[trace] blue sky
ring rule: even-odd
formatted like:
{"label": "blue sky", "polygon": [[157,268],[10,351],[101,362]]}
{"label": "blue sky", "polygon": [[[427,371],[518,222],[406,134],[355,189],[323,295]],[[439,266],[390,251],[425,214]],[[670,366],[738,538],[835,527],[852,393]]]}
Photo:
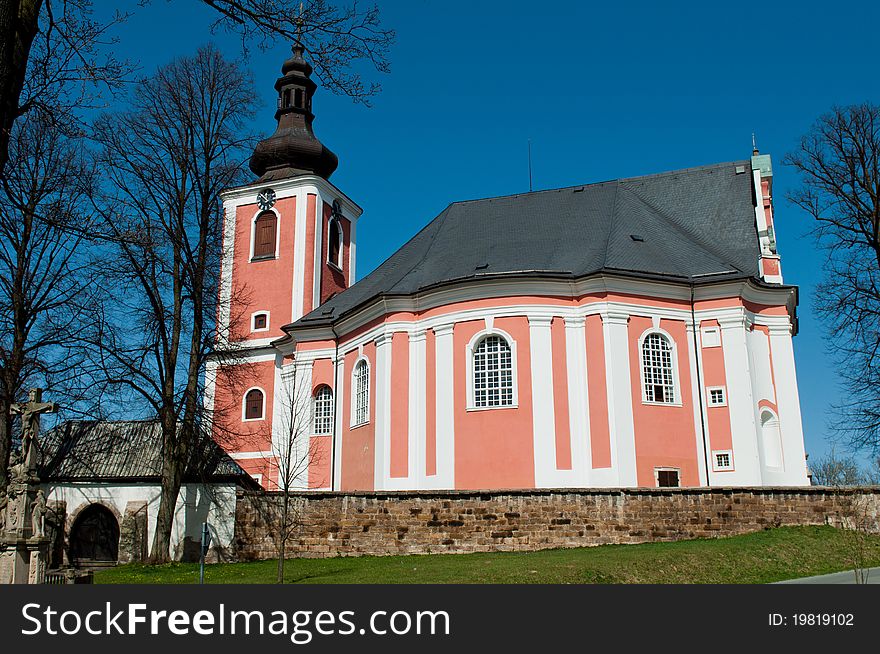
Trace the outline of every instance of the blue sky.
{"label": "blue sky", "polygon": [[[527,142],[531,138],[535,189],[551,188],[748,158],[754,131],[761,151],[773,155],[777,231],[785,281],[801,286],[800,331],[795,342],[807,450],[815,460],[827,450],[829,408],[839,397],[835,375],[813,307],[813,291],[821,276],[822,254],[814,248],[809,218],[786,201],[785,195],[798,181],[780,161],[817,117],[833,105],[880,100],[875,28],[880,18],[880,4],[837,2],[830,12],[828,3],[636,2],[619,3],[421,0],[379,2],[386,25],[398,31],[390,75],[374,75],[384,87],[370,109],[320,90],[314,100],[316,134],[341,158],[332,181],[365,209],[358,231],[358,277],[368,273],[452,201],[528,191]],[[192,0],[154,0],[117,31],[120,50],[141,63],[144,73],[211,40],[232,57],[241,56],[240,44],[233,35],[209,33],[213,12]],[[254,127],[270,133],[275,99],[273,84],[290,45],[280,44],[267,53],[252,48],[247,61],[266,104]]]}

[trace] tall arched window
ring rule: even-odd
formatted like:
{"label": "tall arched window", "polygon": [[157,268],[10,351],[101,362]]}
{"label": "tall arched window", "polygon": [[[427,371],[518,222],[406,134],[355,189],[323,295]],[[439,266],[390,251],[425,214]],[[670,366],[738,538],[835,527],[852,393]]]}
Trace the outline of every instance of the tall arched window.
{"label": "tall arched window", "polygon": [[316,435],[322,435],[331,434],[333,430],[333,393],[331,388],[326,385],[322,385],[317,390],[314,397],[313,408],[313,433]]}
{"label": "tall arched window", "polygon": [[644,339],[642,345],[642,363],[644,390],[644,400],[648,402],[665,403],[671,404],[676,402],[676,397],[673,366],[672,347],[667,337],[659,333],[650,333]]}
{"label": "tall arched window", "polygon": [[266,211],[259,215],[255,221],[253,254],[254,258],[265,258],[274,257],[276,252],[276,244],[277,216],[272,211]]}
{"label": "tall arched window", "polygon": [[341,269],[342,266],[341,258],[342,248],[342,233],[341,226],[338,219],[334,216],[329,220],[328,237],[328,261]]}
{"label": "tall arched window", "polygon": [[510,345],[503,337],[496,335],[489,335],[480,340],[473,352],[473,392],[474,406],[478,408],[508,406],[513,406],[513,381],[512,356]]}
{"label": "tall arched window", "polygon": [[251,389],[246,393],[244,401],[244,420],[257,420],[263,418],[264,404],[264,396],[262,391],[258,389]]}
{"label": "tall arched window", "polygon": [[354,372],[354,397],[355,401],[354,424],[358,425],[367,423],[369,419],[369,368],[366,361],[362,359],[356,364]]}

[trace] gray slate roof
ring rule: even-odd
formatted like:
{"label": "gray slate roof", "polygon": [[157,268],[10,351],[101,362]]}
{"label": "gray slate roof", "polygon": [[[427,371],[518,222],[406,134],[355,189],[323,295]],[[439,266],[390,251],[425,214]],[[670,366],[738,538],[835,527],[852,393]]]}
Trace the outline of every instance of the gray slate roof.
{"label": "gray slate roof", "polygon": [[[373,272],[293,324],[293,329],[332,323],[378,297],[408,295],[444,283],[499,275],[524,274],[576,278],[600,272],[698,283],[726,278],[758,277],[759,246],[756,232],[750,161],[739,161],[607,182],[501,197],[453,203]],[[745,172],[735,172],[740,165]]]}
{"label": "gray slate roof", "polygon": [[[68,421],[42,434],[39,439],[41,457],[38,473],[42,482],[63,481],[126,481],[135,482],[158,481],[161,473],[162,453],[161,425],[155,421]],[[256,484],[238,464],[213,440],[205,438],[193,455],[184,477],[184,481],[237,481],[250,488]]]}

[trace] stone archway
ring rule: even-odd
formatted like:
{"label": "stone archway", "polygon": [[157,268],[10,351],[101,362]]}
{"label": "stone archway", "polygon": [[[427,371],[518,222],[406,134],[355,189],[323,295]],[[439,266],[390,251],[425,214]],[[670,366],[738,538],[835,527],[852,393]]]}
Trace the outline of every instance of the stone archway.
{"label": "stone archway", "polygon": [[116,565],[118,560],[120,532],[118,520],[108,508],[100,504],[91,504],[82,510],[76,518],[71,529],[69,541],[71,564],[76,567],[99,567]]}

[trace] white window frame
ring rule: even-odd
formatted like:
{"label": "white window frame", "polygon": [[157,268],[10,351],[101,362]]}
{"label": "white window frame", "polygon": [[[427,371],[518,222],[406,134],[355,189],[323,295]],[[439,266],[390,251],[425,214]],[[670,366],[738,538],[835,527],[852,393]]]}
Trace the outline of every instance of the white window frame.
{"label": "white window frame", "polygon": [[[327,228],[327,243],[326,262],[337,270],[343,273],[344,243],[344,232],[342,224],[343,217],[341,215],[335,218],[332,212],[329,221],[328,219]],[[339,235],[338,240],[338,244],[339,262],[332,261],[330,254],[331,250],[330,245],[330,228],[331,224],[335,219],[337,223]]]}
{"label": "white window frame", "polygon": [[722,344],[721,339],[721,332],[720,327],[717,326],[701,327],[701,343],[703,348],[721,347]]}
{"label": "white window frame", "polygon": [[[467,411],[479,411],[494,410],[515,409],[519,406],[518,398],[517,343],[510,334],[500,329],[494,328],[481,330],[472,337],[466,347],[466,359]],[[480,407],[476,406],[474,383],[475,379],[474,362],[474,354],[479,342],[490,336],[496,336],[502,338],[510,349],[511,355],[512,403],[505,405]]]}
{"label": "white window frame", "polygon": [[254,262],[255,238],[256,221],[262,213],[271,212],[276,215],[276,229],[275,250],[274,255],[271,259],[278,259],[280,244],[281,214],[274,206],[266,211],[258,209],[251,219],[250,230],[250,244],[249,263],[270,260],[269,257],[262,257],[258,260]]}
{"label": "white window frame", "polygon": [[[351,399],[350,412],[350,428],[352,429],[366,425],[370,423],[371,395],[372,390],[370,381],[371,365],[369,359],[364,355],[360,355],[353,364],[350,380],[350,392]],[[365,420],[361,422],[357,422],[357,398],[358,394],[357,385],[356,374],[358,367],[363,362],[366,366],[367,384]]]}
{"label": "white window frame", "polygon": [[[643,404],[655,406],[669,406],[682,407],[682,397],[678,361],[677,345],[674,338],[665,330],[658,328],[649,328],[641,334],[638,340],[638,363],[641,385],[641,398]],[[652,334],[657,334],[667,339],[671,350],[672,375],[673,387],[673,402],[660,402],[653,400],[648,400],[643,357],[643,349],[645,340]]]}
{"label": "white window frame", "polygon": [[262,473],[256,473],[254,474],[250,474],[251,478],[256,482],[262,487],[263,475]]}
{"label": "white window frame", "polygon": [[[335,403],[335,398],[332,387],[327,384],[318,384],[312,397],[312,427],[311,431],[313,436],[328,436],[333,434],[334,421],[333,410]],[[325,389],[330,392],[330,411],[329,416],[322,416],[322,419],[329,420],[329,430],[320,432],[317,428],[317,421],[318,417],[317,412],[318,394]]]}
{"label": "white window frame", "polygon": [[[266,310],[259,310],[251,313],[251,318],[250,325],[252,333],[259,332],[266,332],[270,331],[271,321],[270,311]],[[255,328],[255,320],[257,316],[262,314],[266,315],[266,328]]]}
{"label": "white window frame", "polygon": [[[727,395],[725,386],[711,386],[706,388],[706,398],[708,407],[722,407],[727,406]],[[722,402],[714,402],[712,399],[712,391],[721,391],[722,395]]]}
{"label": "white window frame", "polygon": [[[680,468],[672,467],[667,467],[661,466],[654,468],[655,487],[660,488],[681,488],[682,486],[681,472]],[[678,486],[671,487],[667,486],[661,487],[659,484],[659,471],[670,472],[676,472],[678,480]]]}
{"label": "white window frame", "polygon": [[[242,422],[254,422],[266,420],[266,393],[264,389],[258,386],[254,386],[247,389],[242,396],[242,410],[241,414],[242,418]],[[253,390],[261,391],[262,397],[261,418],[247,418],[246,413],[247,395]]]}
{"label": "white window frame", "polygon": [[[732,450],[712,450],[712,460],[713,472],[721,472],[734,471],[734,462]],[[729,465],[725,466],[720,466],[717,459],[718,455],[727,455],[729,458]]]}

